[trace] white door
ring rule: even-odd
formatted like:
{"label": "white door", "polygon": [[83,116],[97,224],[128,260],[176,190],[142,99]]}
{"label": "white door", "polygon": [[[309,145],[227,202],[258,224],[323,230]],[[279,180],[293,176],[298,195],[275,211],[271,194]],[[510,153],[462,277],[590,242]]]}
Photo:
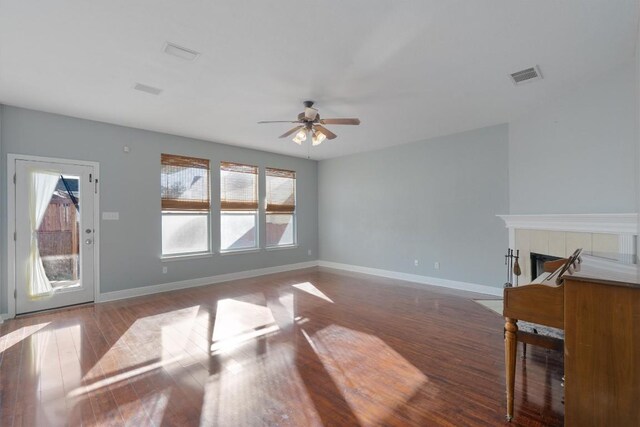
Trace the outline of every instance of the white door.
{"label": "white door", "polygon": [[25,313],[94,301],[95,264],[94,249],[95,234],[94,199],[97,195],[97,179],[93,166],[16,159],[15,179],[16,259],[15,269],[16,289],[16,314]]}

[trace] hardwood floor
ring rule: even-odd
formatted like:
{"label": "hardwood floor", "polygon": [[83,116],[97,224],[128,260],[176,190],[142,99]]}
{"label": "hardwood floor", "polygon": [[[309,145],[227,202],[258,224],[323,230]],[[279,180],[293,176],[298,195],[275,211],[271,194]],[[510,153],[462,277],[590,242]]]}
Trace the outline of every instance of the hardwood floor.
{"label": "hardwood floor", "polygon": [[544,426],[563,425],[561,355],[529,346],[526,359],[518,362],[514,422],[505,422],[503,318],[472,301],[469,294],[391,280],[324,269],[309,269],[31,316],[5,322],[0,329],[0,426],[74,425],[349,426],[490,426],[503,425]]}

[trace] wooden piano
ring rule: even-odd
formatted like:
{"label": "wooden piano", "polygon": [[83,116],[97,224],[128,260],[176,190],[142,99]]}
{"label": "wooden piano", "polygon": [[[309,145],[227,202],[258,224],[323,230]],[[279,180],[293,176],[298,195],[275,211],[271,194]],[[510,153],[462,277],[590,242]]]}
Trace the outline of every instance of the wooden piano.
{"label": "wooden piano", "polygon": [[[640,426],[640,270],[636,264],[625,264],[604,258],[582,255],[580,260],[569,260],[571,268],[561,267],[553,274],[547,274],[537,283],[504,289],[505,351],[507,395],[507,420],[513,418],[516,353],[517,340],[526,341],[531,338],[518,330],[517,321],[521,320],[562,329],[565,334],[564,345],[565,397],[565,426]],[[541,345],[550,344],[541,337]]]}

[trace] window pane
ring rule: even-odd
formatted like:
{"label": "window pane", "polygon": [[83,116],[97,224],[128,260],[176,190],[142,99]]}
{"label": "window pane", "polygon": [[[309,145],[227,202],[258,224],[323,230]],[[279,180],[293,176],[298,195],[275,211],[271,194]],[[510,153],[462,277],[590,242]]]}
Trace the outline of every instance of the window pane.
{"label": "window pane", "polygon": [[162,251],[163,255],[170,255],[199,252],[209,252],[208,235],[208,230],[209,214],[185,214],[163,213],[162,218]]}
{"label": "window pane", "polygon": [[257,248],[256,225],[257,213],[237,213],[221,212],[221,251],[230,250]]}
{"label": "window pane", "polygon": [[276,246],[291,245],[295,244],[294,235],[294,214],[266,214],[266,236],[267,246]]}
{"label": "window pane", "polygon": [[65,175],[60,177],[54,189],[37,232],[37,243],[45,274],[55,290],[80,286],[80,249],[79,210],[81,201],[79,195],[80,177]]}

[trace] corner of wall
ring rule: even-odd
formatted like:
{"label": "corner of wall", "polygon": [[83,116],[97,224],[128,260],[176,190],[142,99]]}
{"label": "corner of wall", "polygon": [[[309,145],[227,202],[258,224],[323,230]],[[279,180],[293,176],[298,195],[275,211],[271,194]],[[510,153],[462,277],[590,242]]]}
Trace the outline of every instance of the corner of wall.
{"label": "corner of wall", "polygon": [[[4,173],[0,173],[0,313],[5,313],[7,310],[6,301],[7,299],[6,294],[7,284],[5,280],[7,265],[6,267],[7,257],[7,249],[5,245],[5,240],[4,235],[7,204],[3,202],[6,200],[4,190],[5,186],[4,177]],[[0,171],[6,170],[6,155],[3,140],[3,124],[4,108],[3,104],[0,104]],[[2,321],[2,317],[0,314],[0,324]]]}
{"label": "corner of wall", "polygon": [[[635,54],[635,94],[636,100],[635,104],[636,126],[635,133],[636,145],[636,173],[635,177],[636,197],[636,211],[640,213],[640,10],[639,12],[637,30]],[[636,246],[640,248],[640,236],[637,236]],[[637,255],[637,262],[640,262],[640,250]],[[638,227],[640,230],[640,215],[638,217]]]}
{"label": "corner of wall", "polygon": [[511,126],[510,122],[506,122],[507,132],[507,172],[507,184],[508,182],[507,189],[507,213],[511,215],[511,196],[510,192],[511,178]]}

